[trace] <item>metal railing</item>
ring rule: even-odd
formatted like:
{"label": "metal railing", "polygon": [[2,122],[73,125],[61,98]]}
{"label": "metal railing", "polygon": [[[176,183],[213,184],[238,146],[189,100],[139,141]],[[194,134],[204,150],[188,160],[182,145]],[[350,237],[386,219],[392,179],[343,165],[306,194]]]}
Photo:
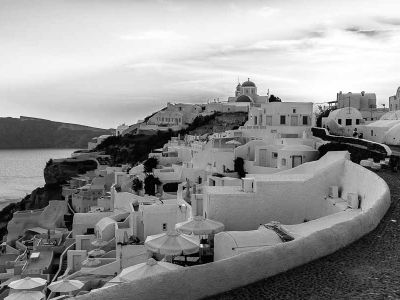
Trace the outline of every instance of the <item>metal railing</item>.
{"label": "metal railing", "polygon": [[317,127],[313,127],[311,130],[313,134],[313,136],[318,137],[324,140],[329,141],[354,145],[361,146],[366,149],[373,152],[377,152],[384,155],[388,156],[392,156],[392,151],[387,145],[367,140],[363,139],[350,137],[330,135],[328,131],[324,128]]}

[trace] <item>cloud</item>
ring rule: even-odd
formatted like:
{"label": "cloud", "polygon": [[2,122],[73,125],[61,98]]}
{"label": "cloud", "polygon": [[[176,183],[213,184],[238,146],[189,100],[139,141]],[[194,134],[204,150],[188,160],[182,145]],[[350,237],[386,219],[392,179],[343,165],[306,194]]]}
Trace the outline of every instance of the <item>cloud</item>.
{"label": "cloud", "polygon": [[269,6],[265,6],[258,9],[255,12],[255,14],[260,16],[263,17],[269,17],[273,15],[274,15],[280,11],[276,8],[274,8]]}
{"label": "cloud", "polygon": [[138,34],[130,34],[122,35],[121,34],[120,39],[129,41],[130,40],[180,40],[185,39],[185,36],[177,33],[173,31],[161,30],[150,30],[152,31],[148,31]]}
{"label": "cloud", "polygon": [[349,27],[345,29],[345,31],[361,35],[372,38],[378,38],[385,36],[388,32],[388,30],[379,30],[375,29],[369,30],[360,29],[359,27]]}
{"label": "cloud", "polygon": [[400,26],[400,18],[395,18],[385,17],[379,16],[381,17],[377,17],[376,20],[377,21],[380,23],[389,25]]}

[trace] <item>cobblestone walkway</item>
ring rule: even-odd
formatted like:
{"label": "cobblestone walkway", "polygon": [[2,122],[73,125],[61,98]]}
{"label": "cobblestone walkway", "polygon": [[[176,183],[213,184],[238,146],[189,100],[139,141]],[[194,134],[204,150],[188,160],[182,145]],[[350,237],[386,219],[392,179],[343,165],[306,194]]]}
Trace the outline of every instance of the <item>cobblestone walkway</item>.
{"label": "cobblestone walkway", "polygon": [[387,182],[391,191],[392,203],[387,213],[382,221],[374,231],[349,246],[321,259],[244,287],[227,292],[207,299],[225,300],[230,299],[400,299],[400,177],[400,173],[394,173],[385,170],[377,173]]}

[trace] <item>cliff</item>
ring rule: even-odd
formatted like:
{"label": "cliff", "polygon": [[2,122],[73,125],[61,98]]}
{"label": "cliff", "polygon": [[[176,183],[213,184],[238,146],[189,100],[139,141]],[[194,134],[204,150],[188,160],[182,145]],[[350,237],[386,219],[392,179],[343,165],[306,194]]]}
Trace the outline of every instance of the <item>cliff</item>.
{"label": "cliff", "polygon": [[68,160],[54,162],[51,159],[47,164],[44,170],[45,186],[37,188],[19,202],[17,203],[12,203],[6,206],[0,213],[0,240],[7,232],[7,224],[12,218],[15,211],[40,209],[46,207],[50,200],[58,200],[62,199],[62,189],[61,185],[71,178],[78,175],[97,168],[97,163],[92,160],[76,161],[76,162]]}
{"label": "cliff", "polygon": [[109,130],[80,125],[67,123],[57,122],[42,119],[27,117],[21,117],[19,118],[0,118],[0,149],[47,148],[86,148],[88,142],[94,137],[113,133]]}

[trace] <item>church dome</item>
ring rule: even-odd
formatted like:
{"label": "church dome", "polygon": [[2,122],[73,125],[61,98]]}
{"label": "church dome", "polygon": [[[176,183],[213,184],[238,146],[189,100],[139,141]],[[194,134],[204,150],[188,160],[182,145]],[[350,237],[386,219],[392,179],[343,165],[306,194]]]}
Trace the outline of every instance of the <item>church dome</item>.
{"label": "church dome", "polygon": [[240,91],[241,87],[241,84],[239,83],[236,88],[237,91]]}
{"label": "church dome", "polygon": [[243,95],[239,96],[236,100],[236,102],[252,102],[251,98],[246,95]]}
{"label": "church dome", "polygon": [[242,87],[256,87],[255,83],[253,82],[248,79],[247,81],[243,82]]}

